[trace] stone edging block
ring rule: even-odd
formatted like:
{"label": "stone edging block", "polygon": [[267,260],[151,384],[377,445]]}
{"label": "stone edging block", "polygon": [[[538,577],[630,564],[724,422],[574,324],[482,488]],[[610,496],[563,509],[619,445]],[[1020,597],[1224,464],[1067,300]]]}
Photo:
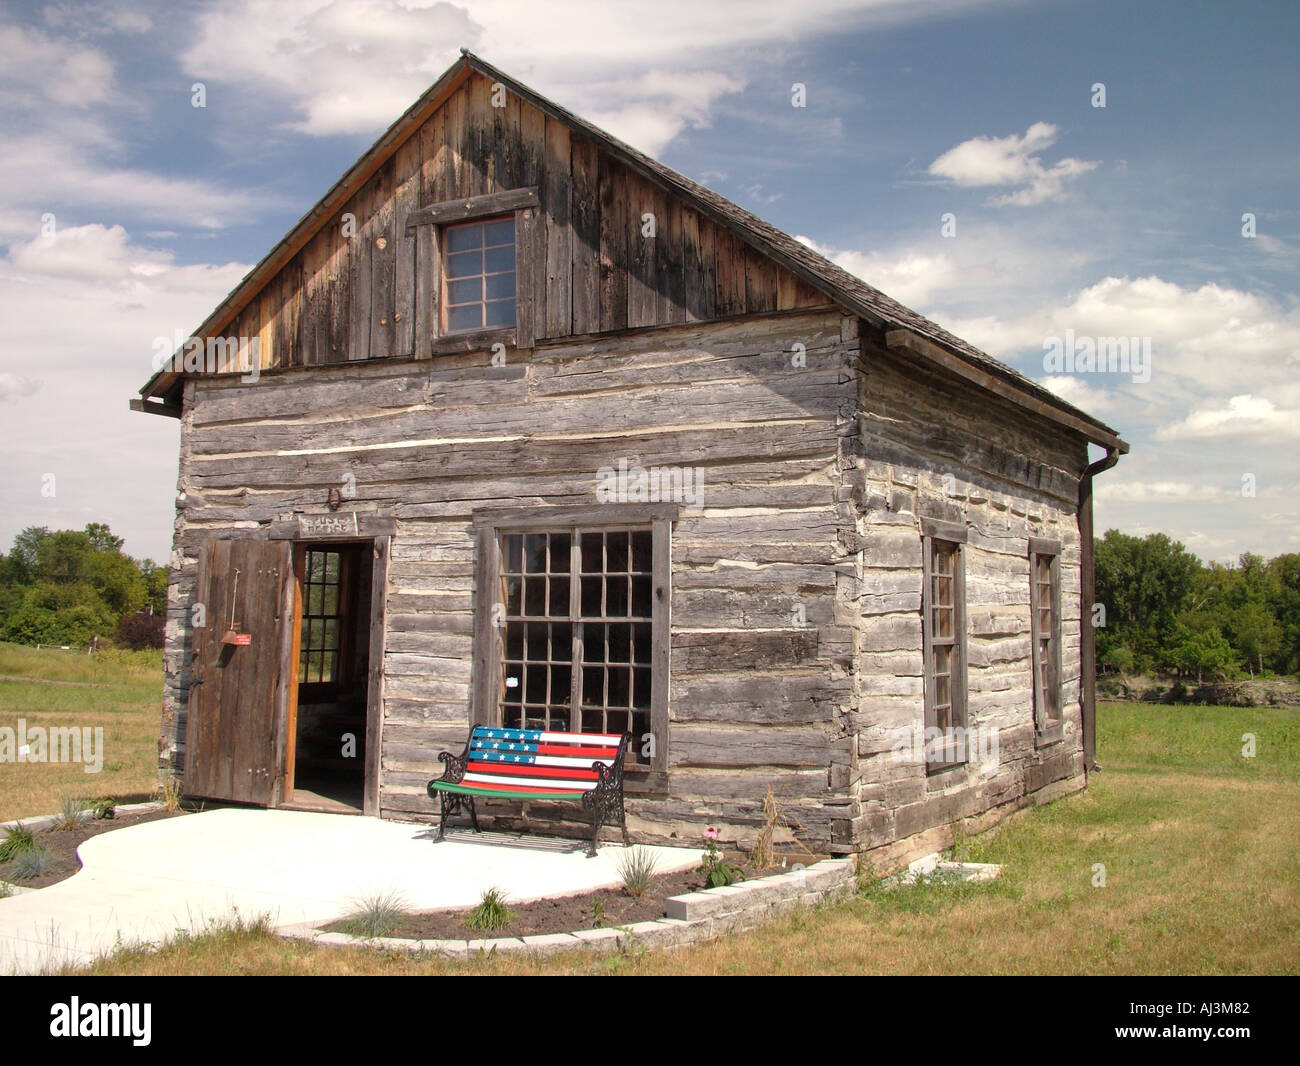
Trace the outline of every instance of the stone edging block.
{"label": "stone edging block", "polygon": [[624,926],[511,938],[460,940],[411,940],[392,938],[367,939],[322,931],[310,922],[287,925],[275,930],[279,936],[330,946],[363,946],[416,953],[432,953],[463,960],[494,951],[548,956],[571,950],[615,951],[634,944],[648,948],[673,948],[709,940],[725,933],[753,929],[774,913],[787,913],[800,906],[811,906],[854,892],[857,886],[856,860],[852,857],[824,860],[804,870],[791,871],[719,888],[670,898],[667,902],[668,917]]}

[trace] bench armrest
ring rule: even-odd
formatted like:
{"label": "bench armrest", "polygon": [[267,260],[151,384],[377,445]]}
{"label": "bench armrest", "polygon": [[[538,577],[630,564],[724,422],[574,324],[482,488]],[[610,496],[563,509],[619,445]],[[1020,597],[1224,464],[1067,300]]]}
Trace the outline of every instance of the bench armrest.
{"label": "bench armrest", "polygon": [[448,750],[442,751],[438,756],[439,760],[443,762],[445,769],[442,777],[437,780],[449,783],[458,783],[463,780],[466,771],[469,753],[469,745],[468,742],[462,754],[457,755]]}

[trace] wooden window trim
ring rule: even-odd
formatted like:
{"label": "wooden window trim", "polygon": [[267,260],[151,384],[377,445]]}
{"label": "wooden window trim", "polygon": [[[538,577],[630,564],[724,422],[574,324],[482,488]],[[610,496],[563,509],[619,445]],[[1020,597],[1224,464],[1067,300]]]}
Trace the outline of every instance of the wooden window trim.
{"label": "wooden window trim", "polygon": [[[952,727],[966,729],[968,724],[967,689],[967,643],[965,574],[967,529],[963,526],[922,518],[922,543],[923,579],[921,612],[923,643],[924,726],[927,731],[938,726],[935,708],[936,696],[933,669],[933,555],[936,542],[951,545],[954,550],[953,637],[949,679]],[[934,759],[927,758],[926,775],[942,773],[963,766],[967,760],[958,756],[955,740],[939,746]],[[930,750],[927,738],[927,757]]]}
{"label": "wooden window trim", "polygon": [[[533,263],[542,245],[539,188],[526,187],[498,193],[432,204],[407,215],[405,234],[416,239],[418,264],[428,264],[419,266],[416,290],[416,358],[455,352],[480,350],[501,342],[509,347],[532,348],[536,337]],[[446,226],[512,214],[515,220],[516,278],[516,319],[513,327],[451,333],[445,331],[442,324],[443,260],[441,230]]]}
{"label": "wooden window trim", "polygon": [[[1061,541],[1044,538],[1030,538],[1028,545],[1031,623],[1031,666],[1033,677],[1033,715],[1037,743],[1042,747],[1063,740],[1063,701],[1060,555]],[[1049,605],[1051,615],[1050,654],[1048,691],[1044,691],[1042,679],[1040,611],[1042,606],[1038,577],[1039,560],[1050,557],[1049,577],[1051,601]]]}
{"label": "wooden window trim", "polygon": [[498,725],[500,720],[501,665],[503,660],[502,628],[492,624],[502,569],[499,534],[503,532],[555,532],[585,527],[593,531],[649,526],[652,534],[652,583],[651,728],[656,747],[649,766],[626,767],[627,790],[634,793],[666,795],[669,746],[668,729],[668,690],[669,684],[671,544],[672,522],[680,511],[679,505],[607,505],[590,507],[558,507],[544,510],[492,509],[477,511],[473,517],[476,541],[473,682],[471,693],[471,724]]}
{"label": "wooden window trim", "polygon": [[[330,699],[352,685],[353,629],[355,614],[353,571],[357,564],[356,554],[349,545],[331,544],[325,545],[310,544],[302,549],[302,567],[295,567],[298,578],[302,583],[303,595],[302,615],[297,620],[301,630],[302,622],[312,618],[333,619],[337,628],[336,663],[333,677],[319,682],[300,681],[300,693],[311,700]],[[336,590],[335,614],[331,615],[306,615],[310,575],[307,570],[308,557],[313,553],[338,555],[338,569],[334,586]],[[312,654],[309,642],[304,642],[299,632],[299,660],[302,653]]]}

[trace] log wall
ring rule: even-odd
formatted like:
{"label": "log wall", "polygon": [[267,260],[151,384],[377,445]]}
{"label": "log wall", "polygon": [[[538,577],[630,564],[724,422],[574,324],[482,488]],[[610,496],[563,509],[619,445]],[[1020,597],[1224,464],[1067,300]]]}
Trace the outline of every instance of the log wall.
{"label": "log wall", "polygon": [[[1020,411],[899,362],[875,337],[862,343],[859,452],[845,464],[845,485],[856,519],[855,645],[853,815],[836,827],[846,835],[836,844],[869,850],[878,868],[885,869],[949,844],[954,821],[979,829],[1009,810],[1083,786],[1079,649],[1081,556],[1078,523],[1078,481],[1087,462],[1086,441],[1040,424]],[[911,742],[924,725],[921,589],[923,583],[921,521],[925,517],[966,527],[966,585],[968,726],[997,739],[997,757],[929,777]],[[1039,748],[1034,728],[1028,537],[1060,539],[1063,741]]]}
{"label": "log wall", "polygon": [[857,319],[820,309],[542,343],[494,367],[488,351],[270,371],[253,384],[231,377],[202,377],[186,382],[167,656],[167,696],[161,755],[167,773],[183,767],[190,611],[197,553],[207,537],[266,537],[272,522],[298,512],[323,513],[330,488],[354,484],[348,510],[394,517],[384,631],[381,812],[399,818],[433,817],[425,783],[442,772],[436,753],[463,745],[469,725],[474,593],[473,511],[481,507],[535,508],[596,502],[597,469],[628,463],[702,469],[704,509],[684,511],[673,529],[668,793],[629,801],[632,830],[648,838],[698,840],[705,825],[723,825],[732,838],[753,841],[770,784],[794,833],[825,850],[848,812],[849,769],[853,761],[855,606],[844,594],[857,580],[857,558],[842,549],[856,521],[842,499],[841,468],[856,446]]}

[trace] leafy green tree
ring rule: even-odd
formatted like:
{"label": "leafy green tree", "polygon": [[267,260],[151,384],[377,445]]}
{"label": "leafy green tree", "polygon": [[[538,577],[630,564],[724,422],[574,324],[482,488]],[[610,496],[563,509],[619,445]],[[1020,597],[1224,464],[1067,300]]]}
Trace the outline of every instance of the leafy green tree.
{"label": "leafy green tree", "polygon": [[133,613],[145,605],[147,598],[146,583],[134,561],[117,551],[95,550],[85,556],[82,566],[82,578],[93,587],[110,610],[118,617]]}
{"label": "leafy green tree", "polygon": [[41,541],[37,549],[36,557],[35,576],[38,580],[49,581],[61,584],[70,584],[83,579],[86,558],[93,550],[90,539],[84,532],[65,530],[48,534]]}
{"label": "leafy green tree", "polygon": [[1188,675],[1195,674],[1198,684],[1202,683],[1207,675],[1213,680],[1221,680],[1232,676],[1235,672],[1235,658],[1232,647],[1216,625],[1211,625],[1204,629],[1195,630],[1180,622],[1173,633],[1170,657],[1180,672]]}
{"label": "leafy green tree", "polygon": [[8,557],[11,562],[14,582],[18,584],[28,584],[34,579],[40,545],[50,534],[48,527],[33,527],[26,528],[16,535]]}
{"label": "leafy green tree", "polygon": [[1105,605],[1109,633],[1108,648],[1121,645],[1131,648],[1137,669],[1150,669],[1159,664],[1177,618],[1188,608],[1202,565],[1182,544],[1161,533],[1139,538],[1111,529],[1095,544],[1096,600]]}
{"label": "leafy green tree", "polygon": [[63,585],[43,580],[28,588],[21,604],[5,624],[4,639],[19,643],[88,644],[94,636],[107,636],[113,632],[117,619],[91,586],[81,583]]}
{"label": "leafy green tree", "polygon": [[145,584],[146,602],[152,608],[155,615],[165,616],[167,605],[167,593],[170,576],[169,570],[156,564],[150,558],[139,561],[140,572]]}
{"label": "leafy green tree", "polygon": [[1228,615],[1226,628],[1231,645],[1239,653],[1253,676],[1257,668],[1262,673],[1265,669],[1265,660],[1272,664],[1283,646],[1283,632],[1270,611],[1263,604],[1251,601],[1243,604]]}
{"label": "leafy green tree", "polygon": [[84,529],[86,535],[93,549],[97,551],[112,552],[119,552],[125,543],[123,539],[112,534],[108,525],[103,523],[88,523]]}

